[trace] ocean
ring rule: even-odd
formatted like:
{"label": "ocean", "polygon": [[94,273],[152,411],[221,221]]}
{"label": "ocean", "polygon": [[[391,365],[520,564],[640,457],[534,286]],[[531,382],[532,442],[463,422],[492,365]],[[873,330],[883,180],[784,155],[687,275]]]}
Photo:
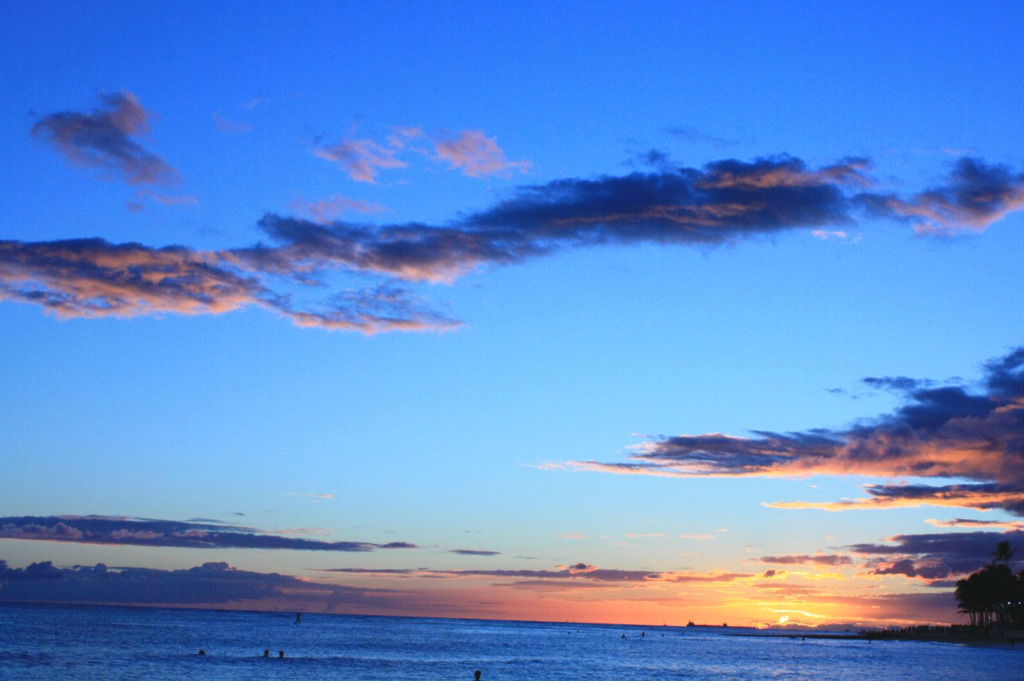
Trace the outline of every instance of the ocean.
{"label": "ocean", "polygon": [[64,680],[69,679],[112,680],[162,679],[275,680],[418,681],[472,681],[478,669],[483,681],[629,681],[679,679],[765,680],[798,679],[971,681],[1024,679],[1024,645],[1016,648],[905,641],[867,641],[764,636],[747,628],[685,628],[304,614],[299,624],[294,614],[88,606],[0,605],[0,679]]}

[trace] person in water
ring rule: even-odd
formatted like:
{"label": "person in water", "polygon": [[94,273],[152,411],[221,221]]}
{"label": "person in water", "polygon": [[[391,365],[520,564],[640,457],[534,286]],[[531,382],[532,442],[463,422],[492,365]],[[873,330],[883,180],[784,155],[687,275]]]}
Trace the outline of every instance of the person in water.
{"label": "person in water", "polygon": [[474,677],[475,681],[481,681],[481,671],[477,669],[474,673]]}

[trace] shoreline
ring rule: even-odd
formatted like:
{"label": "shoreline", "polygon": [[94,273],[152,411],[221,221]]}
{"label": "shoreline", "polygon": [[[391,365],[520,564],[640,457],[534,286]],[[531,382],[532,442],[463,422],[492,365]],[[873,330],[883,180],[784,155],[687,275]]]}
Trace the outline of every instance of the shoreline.
{"label": "shoreline", "polygon": [[1014,649],[1019,642],[1024,650],[1024,630],[1004,630],[996,629],[988,630],[954,627],[924,626],[893,630],[862,631],[845,633],[805,632],[786,632],[777,630],[773,633],[747,632],[737,632],[729,635],[740,636],[800,639],[843,640],[880,641],[909,641],[996,645],[1007,644]]}

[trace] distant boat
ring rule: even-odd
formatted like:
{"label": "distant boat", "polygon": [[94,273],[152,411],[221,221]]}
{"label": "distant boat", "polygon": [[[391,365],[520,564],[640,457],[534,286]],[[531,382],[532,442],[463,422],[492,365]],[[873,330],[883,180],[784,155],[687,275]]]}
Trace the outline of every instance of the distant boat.
{"label": "distant boat", "polygon": [[695,627],[695,625],[693,621],[688,621],[686,627]]}

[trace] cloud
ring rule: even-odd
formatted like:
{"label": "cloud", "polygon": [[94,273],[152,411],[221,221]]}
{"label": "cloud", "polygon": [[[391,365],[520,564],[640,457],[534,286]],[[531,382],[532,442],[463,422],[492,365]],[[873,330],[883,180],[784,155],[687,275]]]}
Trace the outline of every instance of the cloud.
{"label": "cloud", "polygon": [[[1024,530],[1003,533],[991,532],[964,532],[898,535],[889,539],[887,544],[856,544],[845,548],[849,551],[867,557],[870,575],[902,575],[909,578],[919,578],[931,582],[968,574],[982,567],[990,562],[994,548],[999,541],[1009,541],[1016,546],[1024,543]],[[941,581],[935,585],[945,587],[947,582]]]}
{"label": "cloud", "polygon": [[957,161],[945,182],[904,200],[893,194],[864,194],[855,199],[873,214],[888,218],[909,221],[919,233],[947,234],[965,229],[982,230],[1008,214],[1024,207],[1024,173],[1017,173],[1003,165],[987,163],[981,159],[965,157]]}
{"label": "cloud", "polygon": [[[484,267],[509,265],[576,247],[646,243],[703,247],[771,236],[789,230],[812,230],[854,223],[871,182],[865,174],[871,163],[854,157],[816,168],[788,155],[751,160],[719,159],[700,168],[678,168],[591,179],[570,178],[521,187],[490,207],[438,225],[410,222],[379,225],[332,220],[340,210],[376,211],[377,204],[339,197],[296,207],[314,219],[265,214],[256,225],[268,241],[217,251],[200,251],[177,245],[155,248],[133,243],[112,244],[98,238],[42,242],[0,241],[0,298],[37,304],[64,317],[132,316],[157,313],[218,314],[251,306],[267,308],[301,326],[374,332],[393,330],[450,330],[460,323],[430,308],[398,282],[450,282]],[[763,434],[763,449],[712,435],[716,449],[736,449],[736,462],[745,458],[752,474],[760,472],[757,456],[773,458],[797,447],[834,448],[847,434],[824,431],[794,435]],[[372,181],[378,167],[387,167],[411,131],[396,132],[386,147],[366,139],[319,150],[357,175]],[[336,272],[377,280],[375,286],[337,291],[326,286],[322,278]],[[295,288],[302,294],[321,293],[321,300],[313,305],[296,302]],[[930,397],[917,390],[920,400],[952,400],[956,387]],[[693,447],[701,443],[680,437],[660,449]]]}
{"label": "cloud", "polygon": [[934,381],[910,378],[908,377],[899,376],[895,377],[867,377],[861,380],[863,383],[874,389],[889,391],[905,395],[910,394],[917,389],[929,387],[936,385]]}
{"label": "cloud", "polygon": [[200,205],[197,197],[188,195],[184,196],[171,196],[160,194],[147,190],[141,190],[135,194],[137,198],[147,198],[162,204],[171,206],[175,205],[196,206]]}
{"label": "cloud", "polygon": [[222,116],[219,112],[215,112],[213,118],[218,132],[226,134],[246,134],[252,132],[253,128],[252,124],[248,122],[240,122]]}
{"label": "cloud", "polygon": [[868,379],[869,384],[900,390],[905,404],[889,413],[842,430],[819,429],[783,434],[756,430],[753,438],[716,434],[671,436],[640,445],[628,463],[568,462],[569,467],[607,472],[685,477],[768,477],[821,475],[859,475],[970,480],[966,483],[931,485],[902,483],[865,486],[869,498],[824,502],[777,502],[766,505],[777,508],[813,508],[836,510],[934,505],[984,509],[999,508],[1024,516],[1024,347],[986,363],[981,392],[972,392],[961,385],[934,386],[932,382],[904,378]]}
{"label": "cloud", "polygon": [[416,281],[444,281],[449,282],[485,264],[509,264],[551,253],[560,247],[648,242],[710,245],[796,228],[852,221],[843,185],[863,183],[864,160],[854,159],[813,170],[797,159],[787,157],[744,162],[730,160],[711,163],[702,170],[690,169],[585,180],[571,179],[520,188],[511,198],[442,227],[413,223],[373,227],[340,222],[328,226],[268,213],[260,220],[260,228],[280,245],[273,252],[285,268],[297,264],[337,267]]}
{"label": "cloud", "polygon": [[238,609],[294,611],[345,611],[378,610],[391,602],[395,594],[387,590],[320,584],[285,575],[253,572],[236,569],[223,562],[209,562],[197,567],[179,570],[166,570],[142,568],[109,567],[101,563],[94,566],[56,567],[49,561],[32,564],[24,568],[10,568],[0,559],[0,601],[107,604],[194,607],[229,605]]}
{"label": "cloud", "polygon": [[251,528],[207,523],[87,516],[33,517],[0,517],[0,539],[32,540],[96,544],[194,548],[199,549],[244,548],[282,550],[365,552],[381,549],[418,548],[414,544],[403,542],[380,544],[365,542],[341,541],[332,542],[280,536]]}
{"label": "cloud", "polygon": [[328,493],[310,493],[290,492],[286,492],[281,494],[284,496],[308,498],[318,501],[328,501],[333,499],[335,495]]}
{"label": "cloud", "polygon": [[339,164],[349,175],[355,181],[375,184],[380,169],[391,169],[407,167],[407,163],[395,157],[400,148],[391,145],[386,146],[369,139],[348,139],[331,146],[321,146],[314,149],[313,153],[319,157]]}
{"label": "cloud", "polygon": [[679,137],[689,142],[710,144],[718,148],[730,146],[737,144],[736,140],[723,138],[711,135],[689,126],[672,126],[665,131],[674,136]]}
{"label": "cloud", "polygon": [[421,577],[450,578],[477,578],[481,577],[520,580],[581,580],[593,582],[644,582],[658,580],[663,577],[663,573],[637,570],[602,569],[586,563],[577,563],[570,565],[561,565],[552,570],[461,570],[395,569],[378,570],[362,568],[341,568],[322,570],[325,572],[355,574],[384,575],[401,575]]}
{"label": "cloud", "polygon": [[510,161],[497,143],[495,138],[489,138],[480,130],[463,130],[456,134],[441,133],[434,136],[426,136],[418,126],[395,127],[384,143],[369,139],[346,139],[334,145],[319,145],[312,150],[316,156],[337,163],[356,181],[374,184],[381,169],[395,169],[408,167],[409,163],[400,156],[409,152],[419,155],[430,154],[426,149],[408,146],[408,141],[425,137],[433,147],[433,159],[446,162],[450,169],[458,170],[468,177],[482,177],[518,171],[524,173],[529,171],[531,164],[528,160]]}
{"label": "cloud", "polygon": [[836,554],[819,554],[815,555],[793,555],[771,556],[764,556],[756,560],[765,563],[779,565],[807,564],[814,565],[833,566],[852,565],[852,559],[847,556]]}
{"label": "cloud", "polygon": [[133,243],[113,244],[101,239],[73,239],[45,242],[0,241],[0,297],[39,304],[62,316],[128,316],[155,311],[175,312],[184,314],[221,313],[267,297],[269,292],[254,278],[238,270],[225,267],[217,254],[173,246],[156,249]]}
{"label": "cloud", "polygon": [[732,573],[717,571],[712,571],[708,573],[671,573],[666,576],[666,580],[675,583],[727,583],[755,578],[760,576],[743,573]]}
{"label": "cloud", "polygon": [[50,144],[60,153],[75,164],[87,168],[98,168],[104,178],[111,174],[130,184],[137,185],[168,185],[176,183],[179,179],[177,171],[160,158],[140,145],[134,138],[149,131],[149,120],[153,114],[141,106],[135,95],[129,92],[100,94],[101,106],[91,113],[59,112],[42,117],[31,128],[31,136]]}
{"label": "cloud", "polygon": [[381,212],[387,210],[386,206],[363,200],[350,198],[338,195],[334,195],[328,198],[307,202],[299,199],[288,206],[293,210],[310,215],[317,223],[327,224],[337,219],[344,212],[354,212],[367,214]]}
{"label": "cloud", "polygon": [[[355,330],[370,333],[393,330],[448,330],[459,324],[426,308],[403,288],[382,284],[370,289],[342,290],[316,307],[297,306],[289,294],[274,286],[260,266],[261,260],[248,251],[244,257],[230,251],[196,251],[180,246],[153,248],[136,243],[112,244],[102,239],[76,239],[45,242],[0,241],[0,299],[39,305],[63,318],[130,317],[148,314],[220,314],[251,306],[263,307],[290,319],[297,326]],[[295,275],[295,271],[282,267],[282,274]],[[299,284],[312,285],[315,281],[299,279]]]}
{"label": "cloud", "polygon": [[466,224],[486,233],[515,230],[525,240],[541,245],[578,245],[638,242],[712,244],[788,229],[845,223],[853,219],[842,187],[863,183],[867,163],[862,159],[849,159],[819,169],[809,169],[803,161],[790,157],[772,157],[746,162],[728,159],[707,164],[703,169],[681,168],[670,172],[632,173],[623,177],[602,177],[594,180],[568,179],[521,188],[516,195],[486,211],[467,217]]}
{"label": "cloud", "polygon": [[1024,521],[980,520],[982,519],[966,519],[959,518],[950,520],[926,519],[925,522],[936,527],[951,528],[963,527],[996,529],[1024,531]]}
{"label": "cloud", "polygon": [[773,502],[763,504],[769,508],[792,509],[814,509],[836,511],[919,507],[923,505],[942,507],[967,508],[979,510],[1003,509],[1024,516],[1024,491],[995,484],[951,485],[940,486],[900,484],[896,485],[864,485],[863,489],[871,496],[864,498],[824,502]]}
{"label": "cloud", "polygon": [[461,549],[453,549],[449,552],[460,555],[475,556],[493,556],[500,555],[499,551],[485,550]]}
{"label": "cloud", "polygon": [[528,172],[531,166],[530,161],[509,161],[498,145],[495,138],[487,138],[481,130],[464,130],[454,137],[445,137],[435,142],[435,151],[439,159],[446,161],[452,169],[458,169],[466,175],[472,177],[486,176],[518,169],[522,173]]}
{"label": "cloud", "polygon": [[841,240],[846,239],[850,236],[846,231],[840,230],[812,230],[812,236],[819,239],[827,241],[834,240]]}
{"label": "cloud", "polygon": [[[565,607],[585,605],[593,596],[580,601],[578,593],[597,594],[597,611],[581,615],[579,621],[604,621],[602,605],[629,602],[622,592],[652,588],[653,597],[644,596],[645,603],[656,603],[659,597],[678,605],[678,585],[691,578],[694,592],[736,582],[736,575],[683,574],[680,581],[670,583],[657,573],[600,569],[584,563],[538,571],[439,571],[344,569],[336,571],[318,570],[320,580],[239,570],[223,562],[209,562],[194,568],[178,570],[96,566],[58,567],[47,561],[14,570],[0,561],[0,601],[142,605],[172,607],[228,607],[241,610],[409,615],[429,616],[443,611],[454,615],[505,619],[509,617],[564,620]],[[467,581],[457,589],[449,588],[453,580]]]}

